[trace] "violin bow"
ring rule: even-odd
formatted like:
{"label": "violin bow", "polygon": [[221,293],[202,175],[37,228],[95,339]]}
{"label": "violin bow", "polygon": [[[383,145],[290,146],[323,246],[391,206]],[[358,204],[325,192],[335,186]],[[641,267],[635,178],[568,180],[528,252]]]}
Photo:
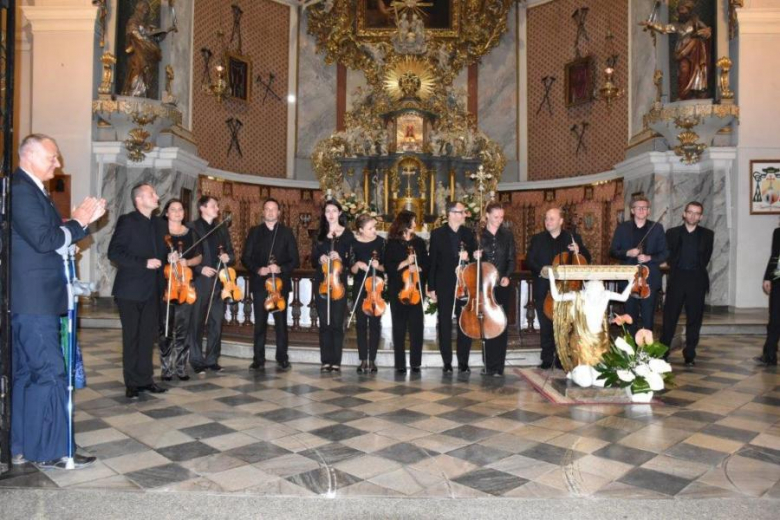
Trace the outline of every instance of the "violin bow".
{"label": "violin bow", "polygon": [[362,294],[369,272],[369,270],[367,269],[360,287],[359,292],[354,304],[353,309],[347,323],[347,330],[354,316]]}
{"label": "violin bow", "polygon": [[424,314],[423,304],[424,300],[422,289],[421,278],[416,256],[417,256],[417,253],[415,249],[414,252],[414,265],[417,270],[418,280],[418,288],[420,295],[421,309],[423,312],[423,316]]}
{"label": "violin bow", "polygon": [[185,256],[201,243],[208,237],[215,232],[224,225],[229,224],[232,220],[232,214],[230,214],[211,230],[195,242],[185,251],[180,255],[183,257]]}
{"label": "violin bow", "polygon": [[220,259],[219,257],[218,262],[216,269],[217,272],[214,276],[214,281],[212,285],[212,288],[207,309],[207,313],[206,315],[204,324],[208,324],[208,320],[210,315],[210,311],[212,307],[213,299],[215,292],[216,285],[219,277],[219,272],[222,265],[221,257]]}
{"label": "violin bow", "polygon": [[642,245],[645,240],[653,229],[660,221],[667,212],[669,208],[668,206],[667,206],[657,220],[653,222],[653,225],[649,228],[647,232],[640,241],[637,245],[636,248],[640,249],[641,252],[642,248]]}

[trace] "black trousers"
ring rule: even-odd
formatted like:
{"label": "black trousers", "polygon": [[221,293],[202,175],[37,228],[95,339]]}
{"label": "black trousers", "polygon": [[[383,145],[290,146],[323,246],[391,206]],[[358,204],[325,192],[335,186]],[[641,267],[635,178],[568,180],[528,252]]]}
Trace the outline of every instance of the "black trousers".
{"label": "black trousers", "polygon": [[369,360],[375,362],[381,334],[381,317],[369,316],[362,311],[362,304],[367,295],[362,294],[356,310],[355,315],[359,359],[362,361]]}
{"label": "black trousers", "polygon": [[[454,279],[451,287],[436,287],[436,293],[438,304],[438,323],[437,327],[439,347],[444,365],[452,364],[452,321],[451,319],[454,299]],[[459,300],[456,302],[455,315],[455,321],[457,329],[457,360],[459,366],[468,366],[471,347],[472,339],[465,335],[458,324],[459,317],[465,302]]]}
{"label": "black trousers", "polygon": [[158,315],[159,303],[156,292],[152,297],[145,301],[140,302],[117,298],[116,301],[119,312],[122,327],[123,347],[123,378],[126,386],[136,388],[153,384],[153,364],[152,360],[155,336],[158,330]]}
{"label": "black trousers", "polygon": [[554,336],[553,323],[544,313],[544,304],[545,296],[534,298],[534,304],[540,327],[540,334],[541,360],[543,364],[552,364],[556,357],[556,348]]}
{"label": "black trousers", "polygon": [[772,281],[769,300],[769,321],[767,327],[767,337],[763,349],[763,358],[768,361],[777,361],[778,342],[780,339],[780,281]]}
{"label": "black trousers", "polygon": [[695,359],[703,317],[706,288],[706,281],[697,276],[695,272],[683,272],[674,278],[674,283],[667,284],[666,296],[663,312],[663,327],[661,341],[664,345],[671,347],[679,317],[684,306],[686,317],[686,345],[683,350],[684,360],[691,360]]}
{"label": "black trousers", "polygon": [[[253,293],[253,302],[255,322],[254,325],[254,363],[263,363],[265,360],[265,344],[266,344],[268,313],[264,307],[264,302],[267,296],[267,291],[264,290]],[[283,363],[288,361],[288,340],[287,307],[282,311],[278,311],[273,313],[276,344],[276,354],[275,358],[278,363]],[[287,302],[289,292],[286,292],[281,294]]]}
{"label": "black trousers", "polygon": [[316,306],[318,314],[319,324],[319,342],[321,354],[321,364],[341,366],[344,337],[344,324],[347,307],[347,300],[345,296],[339,300],[331,300],[330,311],[330,325],[328,325],[327,312],[328,306],[327,299],[318,294],[316,295]]}
{"label": "black trousers", "polygon": [[629,297],[624,306],[625,312],[632,317],[633,322],[628,328],[629,332],[633,335],[641,328],[653,330],[654,322],[654,316],[658,292],[658,288],[651,288],[650,296],[645,299]]}
{"label": "black trousers", "polygon": [[411,367],[417,368],[421,367],[422,357],[424,318],[422,307],[422,302],[416,305],[404,305],[396,297],[392,297],[390,302],[392,317],[392,327],[393,347],[395,356],[394,365],[396,369],[406,369],[405,341],[407,330],[410,338],[409,361]]}
{"label": "black trousers", "polygon": [[188,338],[193,305],[185,304],[171,303],[168,319],[168,330],[165,332],[165,314],[161,315],[162,327],[162,333],[159,340],[161,367],[161,376],[166,377],[172,377],[172,375],[186,376],[186,367],[190,352]]}
{"label": "black trousers", "polygon": [[[214,289],[214,278],[208,278],[204,276],[199,276],[194,281],[197,294],[197,299],[193,305],[188,342],[190,346],[190,364],[196,370],[212,366],[217,364],[221,351],[221,338],[223,322],[225,311],[225,302],[220,298],[221,282],[217,281],[217,285]],[[203,349],[202,340],[205,328],[207,336],[205,355]],[[213,294],[210,312],[208,308],[212,290]],[[206,316],[208,312],[208,323],[206,323]]]}
{"label": "black trousers", "polygon": [[[495,338],[485,341],[485,367],[487,371],[502,373],[505,367],[506,354],[508,343],[508,326],[504,332]],[[510,286],[504,287],[497,285],[494,290],[494,297],[497,303],[503,307],[505,314],[511,295],[511,290]]]}

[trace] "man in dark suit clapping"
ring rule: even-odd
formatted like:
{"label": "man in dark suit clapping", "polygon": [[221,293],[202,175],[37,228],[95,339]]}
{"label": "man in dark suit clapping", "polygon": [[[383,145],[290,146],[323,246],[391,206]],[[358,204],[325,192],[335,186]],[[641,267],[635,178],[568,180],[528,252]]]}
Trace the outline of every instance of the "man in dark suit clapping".
{"label": "man in dark suit clapping", "polygon": [[[13,367],[11,452],[14,465],[32,461],[40,468],[64,468],[69,449],[68,443],[67,376],[60,344],[60,317],[67,313],[68,302],[64,261],[71,246],[88,234],[87,226],[105,214],[105,200],[88,197],[72,212],[72,219],[64,222],[48,195],[44,183],[52,179],[56,169],[60,167],[58,146],[53,139],[41,134],[32,134],[23,139],[19,149],[19,165],[12,178],[11,249],[11,271],[10,304],[13,343],[12,350]],[[74,454],[75,468],[84,467],[94,462],[95,458]]]}
{"label": "man in dark suit clapping", "polygon": [[661,341],[664,345],[671,346],[679,317],[684,304],[686,317],[686,345],[683,351],[685,365],[690,367],[695,365],[696,350],[703,318],[705,295],[709,290],[709,278],[707,268],[713,251],[714,235],[713,231],[698,225],[703,215],[703,205],[693,200],[686,205],[683,215],[684,224],[667,230],[666,235],[669,252],[668,264],[670,272],[667,283],[663,320],[663,330]]}
{"label": "man in dark suit clapping", "polygon": [[159,205],[159,199],[153,187],[145,182],[132,187],[131,196],[136,210],[119,217],[108,250],[108,257],[117,267],[113,290],[120,316],[123,338],[123,370],[127,398],[136,398],[141,390],[159,394],[168,390],[154,384],[152,359],[154,339],[159,331],[158,316],[161,283],[158,272],[166,258],[166,249],[163,239],[167,226],[157,217],[151,215]]}

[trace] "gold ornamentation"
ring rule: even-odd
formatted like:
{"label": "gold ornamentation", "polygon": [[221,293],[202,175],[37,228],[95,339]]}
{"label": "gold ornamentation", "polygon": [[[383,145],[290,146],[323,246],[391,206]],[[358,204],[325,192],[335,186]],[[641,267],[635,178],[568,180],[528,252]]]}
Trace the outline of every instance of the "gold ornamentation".
{"label": "gold ornamentation", "polygon": [[149,138],[150,134],[142,128],[138,127],[129,131],[129,137],[124,142],[125,146],[128,151],[128,158],[134,162],[142,162],[146,156],[145,153],[151,151],[154,146],[152,143],[145,141]]}
{"label": "gold ornamentation", "polygon": [[720,68],[719,83],[721,94],[721,100],[733,100],[734,96],[734,92],[730,88],[729,73],[732,63],[730,59],[724,56],[717,61],[716,66]]}
{"label": "gold ornamentation", "polygon": [[405,98],[418,98],[424,101],[433,95],[436,84],[435,78],[426,62],[413,58],[408,57],[399,61],[385,74],[384,87],[390,96],[395,102]]}
{"label": "gold ornamentation", "polygon": [[617,87],[613,82],[614,68],[610,67],[606,67],[604,71],[605,78],[603,86],[598,89],[598,98],[604,100],[607,104],[609,108],[612,102],[624,96],[625,92],[624,90]]}
{"label": "gold ornamentation", "polygon": [[181,125],[182,121],[182,115],[180,111],[171,105],[164,105],[131,97],[130,99],[120,99],[116,100],[106,99],[93,100],[92,105],[92,113],[104,116],[113,113],[120,113],[131,117],[135,114],[151,114],[156,116],[161,119],[165,119],[171,121],[173,125]]}
{"label": "gold ornamentation", "polygon": [[744,7],[744,0],[728,0],[729,28],[729,39],[733,39],[737,36],[738,24],[736,9]]}
{"label": "gold ornamentation", "polygon": [[710,116],[714,116],[720,118],[725,118],[731,116],[738,118],[739,114],[739,106],[731,104],[696,104],[692,105],[687,105],[668,107],[657,110],[652,110],[644,116],[645,128],[650,124],[658,122],[672,122],[678,119],[699,118],[705,118]]}
{"label": "gold ornamentation", "polygon": [[113,89],[113,71],[112,67],[116,64],[116,57],[110,52],[107,51],[102,54],[101,60],[103,67],[101,84],[98,89],[98,92],[101,97],[110,97]]}
{"label": "gold ornamentation", "polygon": [[697,143],[699,135],[692,130],[696,126],[700,123],[699,117],[683,117],[675,120],[675,125],[684,130],[676,137],[681,143],[673,149],[676,155],[681,157],[682,162],[686,164],[694,164],[700,162],[700,156],[707,147],[707,145],[702,143]]}

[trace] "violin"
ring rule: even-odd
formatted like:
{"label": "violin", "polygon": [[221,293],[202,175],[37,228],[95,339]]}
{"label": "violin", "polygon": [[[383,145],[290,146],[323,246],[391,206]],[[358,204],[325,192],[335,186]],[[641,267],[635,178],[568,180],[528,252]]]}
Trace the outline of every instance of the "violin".
{"label": "violin", "polygon": [[[649,267],[639,262],[638,268],[632,283],[632,288],[630,294],[631,297],[639,299],[644,299],[649,297],[651,293],[651,289],[648,283],[649,273]],[[637,247],[642,255],[642,248],[641,244]]]}
{"label": "violin", "polygon": [[[569,251],[565,251],[560,253],[553,258],[552,266],[567,265],[588,265],[588,261],[582,254]],[[559,287],[559,292],[578,291],[582,289],[583,282],[579,280],[574,280],[570,281],[558,281]],[[543,313],[551,320],[553,319],[554,301],[549,290],[544,302]],[[576,243],[575,242],[572,234],[572,244]]]}
{"label": "violin", "polygon": [[467,297],[467,291],[465,282],[463,276],[463,271],[466,265],[466,261],[462,259],[460,253],[463,253],[465,250],[465,244],[461,241],[460,245],[458,266],[456,268],[456,279],[455,296],[455,300],[465,300]]}
{"label": "violin", "polygon": [[[402,273],[403,287],[398,296],[399,301],[403,304],[408,305],[417,305],[421,300],[420,282],[419,269],[413,273],[408,269]],[[409,245],[408,250],[409,256],[414,258],[413,265],[417,268],[416,254],[413,247]]]}
{"label": "violin", "polygon": [[382,292],[384,288],[384,278],[376,276],[376,269],[373,265],[373,261],[378,259],[378,254],[375,250],[372,254],[371,267],[371,276],[365,280],[365,288],[366,296],[361,307],[365,315],[377,317],[382,316],[386,309],[386,303],[382,297]]}
{"label": "violin", "polygon": [[[346,295],[346,289],[342,282],[341,277],[343,270],[343,264],[341,260],[333,260],[328,254],[328,261],[322,265],[322,270],[325,277],[319,286],[319,295],[326,296],[328,300],[340,300]],[[336,238],[334,233],[331,238],[330,249],[330,253],[334,252]]]}
{"label": "violin", "polygon": [[[492,263],[482,262],[481,255],[476,262],[467,265],[462,271],[462,276],[468,295],[468,299],[460,315],[459,322],[460,327],[464,334],[472,339],[489,340],[501,335],[507,327],[507,319],[503,309],[494,299],[494,290],[499,281],[499,274],[497,269]],[[479,242],[480,233],[476,234]]]}
{"label": "violin", "polygon": [[[164,276],[169,282],[163,299],[167,302],[174,302],[191,304],[196,301],[196,291],[192,283],[193,274],[191,269],[177,262],[174,264],[170,263],[164,267]],[[174,250],[171,235],[165,235],[165,241],[172,253]],[[180,256],[183,251],[183,241],[178,241],[177,245]]]}
{"label": "violin", "polygon": [[[277,277],[275,273],[271,273],[271,275],[265,282],[265,288],[268,295],[265,300],[264,305],[265,310],[271,313],[285,310],[287,302],[281,293],[283,285],[283,281],[281,278]],[[275,259],[272,254],[269,258],[269,265],[276,264]]]}
{"label": "violin", "polygon": [[[236,281],[236,272],[234,268],[226,266],[219,270],[219,280],[222,282],[221,299],[230,302],[228,303],[240,302],[243,298],[242,292]],[[221,257],[224,252],[223,245],[218,245],[219,256]]]}

